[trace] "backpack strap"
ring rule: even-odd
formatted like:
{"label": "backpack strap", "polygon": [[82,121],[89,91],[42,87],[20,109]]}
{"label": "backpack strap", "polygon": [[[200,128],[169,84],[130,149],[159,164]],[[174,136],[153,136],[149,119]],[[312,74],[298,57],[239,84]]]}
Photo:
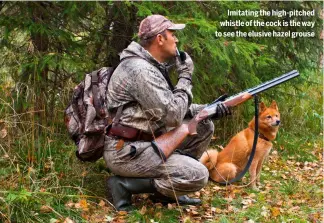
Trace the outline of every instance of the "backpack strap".
{"label": "backpack strap", "polygon": [[121,115],[124,105],[122,105],[118,107],[116,114],[113,120],[114,125],[115,124],[119,123]]}
{"label": "backpack strap", "polygon": [[[122,105],[118,107],[117,110],[115,117],[114,116],[113,122],[114,124],[118,124],[120,120],[124,105]],[[108,79],[108,83],[109,83],[110,79],[112,75],[114,70],[119,66],[120,63],[126,60],[136,58],[142,58],[138,56],[132,56],[130,57],[121,59],[121,60],[117,66],[113,68],[115,69],[113,70],[113,71],[109,73]],[[108,85],[107,83],[107,87]]]}
{"label": "backpack strap", "polygon": [[100,116],[100,111],[101,107],[100,103],[98,99],[99,90],[98,83],[98,71],[93,71],[91,74],[91,81],[93,97],[93,104],[96,111],[97,116],[101,117]]}

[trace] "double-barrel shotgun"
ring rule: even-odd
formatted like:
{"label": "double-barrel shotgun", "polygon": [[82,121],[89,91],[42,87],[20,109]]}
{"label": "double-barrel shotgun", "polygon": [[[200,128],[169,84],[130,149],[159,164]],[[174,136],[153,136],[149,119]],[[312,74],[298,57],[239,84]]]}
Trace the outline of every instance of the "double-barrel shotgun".
{"label": "double-barrel shotgun", "polygon": [[[154,149],[161,157],[165,161],[181,143],[188,135],[193,135],[197,134],[197,126],[199,122],[209,117],[212,117],[216,112],[216,107],[220,100],[216,100],[207,106],[203,109],[193,118],[187,123],[185,123],[174,129],[156,138],[151,142]],[[233,107],[238,105],[250,99],[255,95],[294,78],[300,75],[299,74],[298,71],[294,70],[281,76],[268,81],[254,87],[241,92],[228,98],[221,97],[222,103],[229,107]]]}

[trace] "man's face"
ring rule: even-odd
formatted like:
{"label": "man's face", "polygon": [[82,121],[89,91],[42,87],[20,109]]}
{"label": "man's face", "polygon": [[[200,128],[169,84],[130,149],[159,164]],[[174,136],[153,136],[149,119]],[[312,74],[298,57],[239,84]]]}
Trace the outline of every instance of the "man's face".
{"label": "man's face", "polygon": [[178,41],[177,37],[175,35],[175,31],[167,30],[165,31],[166,37],[166,38],[162,36],[162,42],[163,44],[161,46],[161,52],[166,61],[167,60],[168,60],[175,57],[176,55],[176,45]]}

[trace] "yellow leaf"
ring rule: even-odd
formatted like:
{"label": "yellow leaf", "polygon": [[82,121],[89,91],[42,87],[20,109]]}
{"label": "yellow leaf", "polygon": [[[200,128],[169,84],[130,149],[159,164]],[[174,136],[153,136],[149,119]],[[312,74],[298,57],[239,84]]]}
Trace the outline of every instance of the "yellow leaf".
{"label": "yellow leaf", "polygon": [[279,208],[275,207],[271,209],[272,216],[276,217],[280,215],[280,211]]}
{"label": "yellow leaf", "polygon": [[118,215],[122,216],[127,215],[127,212],[125,211],[120,211],[119,210]]}
{"label": "yellow leaf", "polygon": [[218,214],[222,213],[222,209],[218,208],[217,209],[216,207],[215,212]]}
{"label": "yellow leaf", "polygon": [[88,205],[86,200],[84,199],[83,199],[79,201],[80,207],[83,209],[88,209]]}

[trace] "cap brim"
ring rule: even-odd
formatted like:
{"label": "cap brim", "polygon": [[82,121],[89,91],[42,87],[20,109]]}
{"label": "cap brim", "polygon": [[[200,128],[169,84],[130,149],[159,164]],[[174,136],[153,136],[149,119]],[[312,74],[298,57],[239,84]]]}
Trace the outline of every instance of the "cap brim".
{"label": "cap brim", "polygon": [[186,25],[184,24],[174,24],[170,27],[166,29],[171,30],[180,30],[184,29]]}

